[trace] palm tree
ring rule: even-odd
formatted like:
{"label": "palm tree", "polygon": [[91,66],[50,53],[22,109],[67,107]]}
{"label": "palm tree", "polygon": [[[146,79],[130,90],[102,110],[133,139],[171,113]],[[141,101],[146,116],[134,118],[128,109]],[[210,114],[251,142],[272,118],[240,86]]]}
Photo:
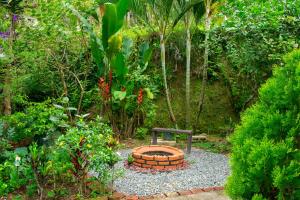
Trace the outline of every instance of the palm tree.
{"label": "palm tree", "polygon": [[177,125],[170,98],[170,93],[169,88],[167,83],[166,66],[166,51],[165,49],[168,37],[171,32],[167,30],[170,28],[172,30],[172,18],[171,14],[174,7],[175,0],[133,0],[132,5],[133,12],[138,15],[136,16],[140,19],[154,30],[158,32],[160,37],[161,62],[162,72],[163,76],[163,80],[166,98],[169,114],[171,120],[174,124],[177,129]]}
{"label": "palm tree", "polygon": [[203,109],[205,92],[207,81],[207,73],[209,58],[209,41],[211,25],[211,20],[213,12],[214,7],[212,6],[218,1],[216,0],[204,0],[203,3],[204,3],[205,13],[205,39],[204,44],[205,48],[204,57],[204,62],[202,74],[202,79],[201,90],[200,94],[199,99],[198,111],[196,121],[197,122],[199,121],[200,115]]}
{"label": "palm tree", "polygon": [[204,59],[204,64],[202,70],[202,78],[201,89],[200,93],[198,111],[197,113],[196,124],[199,120],[199,118],[203,108],[205,91],[207,82],[207,76],[209,49],[209,41],[211,25],[211,19],[213,11],[216,7],[216,2],[219,0],[192,0],[188,1],[182,0],[178,0],[179,7],[182,8],[181,12],[175,21],[174,27],[182,17],[185,16],[185,24],[187,32],[186,43],[187,48],[186,52],[187,58],[186,69],[187,67],[186,78],[186,104],[187,109],[186,118],[187,124],[190,119],[190,49],[191,51],[190,42],[190,25],[188,19],[189,19],[188,15],[191,15],[191,10],[194,10],[194,15],[197,21],[205,15],[205,39],[204,44],[205,48]]}
{"label": "palm tree", "polygon": [[203,0],[196,1],[190,0],[177,0],[177,5],[178,3],[177,9],[179,14],[173,25],[174,27],[178,22],[179,20],[183,18],[185,28],[186,32],[186,127],[189,128],[190,126],[190,120],[191,116],[190,109],[190,89],[191,67],[191,26],[194,18],[195,19],[197,23],[198,22],[205,12],[203,4]]}

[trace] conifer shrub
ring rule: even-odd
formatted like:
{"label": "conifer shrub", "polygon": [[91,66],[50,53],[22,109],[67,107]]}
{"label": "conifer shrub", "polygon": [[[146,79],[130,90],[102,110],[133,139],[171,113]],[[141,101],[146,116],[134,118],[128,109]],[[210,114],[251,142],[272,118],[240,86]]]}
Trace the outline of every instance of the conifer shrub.
{"label": "conifer shrub", "polygon": [[226,185],[226,191],[232,199],[300,199],[300,153],[299,153],[300,139],[300,50],[296,50],[285,57],[285,66],[275,68],[272,77],[263,85],[259,92],[259,99],[257,103],[247,110],[242,116],[241,124],[237,126],[234,133],[229,139],[232,144],[231,167],[232,171]]}

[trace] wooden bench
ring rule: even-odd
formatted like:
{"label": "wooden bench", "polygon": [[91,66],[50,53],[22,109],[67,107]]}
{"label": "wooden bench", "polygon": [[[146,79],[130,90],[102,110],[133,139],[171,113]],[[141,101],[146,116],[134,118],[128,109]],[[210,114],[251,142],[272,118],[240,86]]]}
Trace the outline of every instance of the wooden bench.
{"label": "wooden bench", "polygon": [[184,134],[188,135],[187,144],[187,153],[189,154],[191,153],[192,141],[192,130],[184,130],[176,129],[160,128],[153,128],[152,131],[152,143],[153,145],[157,145],[157,134],[162,133],[171,133],[180,134]]}

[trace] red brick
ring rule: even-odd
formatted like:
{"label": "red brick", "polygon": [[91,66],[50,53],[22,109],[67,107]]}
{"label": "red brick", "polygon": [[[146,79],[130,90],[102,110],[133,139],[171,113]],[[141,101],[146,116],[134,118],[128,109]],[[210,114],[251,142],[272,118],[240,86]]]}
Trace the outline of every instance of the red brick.
{"label": "red brick", "polygon": [[178,168],[175,166],[165,166],[165,169],[170,170],[176,170]]}
{"label": "red brick", "polygon": [[188,195],[192,194],[192,191],[188,190],[183,190],[185,191],[181,191],[177,192],[180,194],[178,195],[185,196],[183,195]]}
{"label": "red brick", "polygon": [[157,165],[152,167],[154,168],[152,169],[161,170],[166,169],[164,168],[166,167]]}
{"label": "red brick", "polygon": [[141,163],[133,162],[133,165],[140,167],[143,165]]}
{"label": "red brick", "polygon": [[171,161],[175,161],[180,159],[180,156],[178,155],[173,155],[175,156],[170,156],[169,159]]}
{"label": "red brick", "polygon": [[133,158],[138,158],[139,160],[142,156],[139,154],[132,154]]}
{"label": "red brick", "polygon": [[205,191],[201,188],[194,188],[196,189],[191,189],[191,192],[194,194],[200,193]]}
{"label": "red brick", "polygon": [[208,188],[203,188],[204,193],[205,192],[209,192],[214,190],[214,187],[210,187]]}
{"label": "red brick", "polygon": [[164,194],[168,197],[175,197],[180,195],[176,192],[168,192],[170,193],[166,193]]}
{"label": "red brick", "polygon": [[142,167],[145,168],[151,168],[152,166],[151,165],[143,164]]}
{"label": "red brick", "polygon": [[122,193],[116,192],[114,192],[111,197],[107,198],[110,200],[119,200],[123,198],[124,197],[126,196]]}
{"label": "red brick", "polygon": [[148,160],[154,160],[154,156],[142,155],[142,159],[150,161]]}
{"label": "red brick", "polygon": [[139,200],[145,200],[154,199],[154,197],[152,196],[141,196],[140,195]]}
{"label": "red brick", "polygon": [[135,159],[134,161],[138,163],[142,163],[141,164],[145,163],[145,160],[141,159]]}
{"label": "red brick", "polygon": [[224,187],[222,186],[216,186],[212,188],[215,190],[213,191],[217,191],[224,190]]}
{"label": "red brick", "polygon": [[137,195],[133,195],[129,196],[126,196],[126,200],[138,200],[139,199]]}
{"label": "red brick", "polygon": [[185,190],[184,191],[180,191],[177,193],[181,196],[184,196],[193,194],[191,190]]}
{"label": "red brick", "polygon": [[162,165],[170,165],[170,162],[160,162],[157,164]]}
{"label": "red brick", "polygon": [[146,164],[153,165],[157,165],[157,162],[155,161],[146,161]]}
{"label": "red brick", "polygon": [[184,161],[182,160],[179,160],[175,161],[171,161],[170,163],[173,165],[177,165],[182,163]]}
{"label": "red brick", "polygon": [[168,161],[168,157],[166,156],[154,156],[154,160],[159,161]]}

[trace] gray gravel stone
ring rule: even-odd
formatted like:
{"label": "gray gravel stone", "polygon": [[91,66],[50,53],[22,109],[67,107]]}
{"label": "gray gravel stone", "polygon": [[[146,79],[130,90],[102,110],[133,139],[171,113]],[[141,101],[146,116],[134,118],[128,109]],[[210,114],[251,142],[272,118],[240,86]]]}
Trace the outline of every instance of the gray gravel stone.
{"label": "gray gravel stone", "polygon": [[212,153],[197,149],[193,149],[190,155],[185,154],[185,159],[189,161],[190,165],[188,169],[166,172],[160,172],[155,174],[147,173],[142,173],[124,168],[124,162],[132,150],[119,150],[122,160],[116,164],[116,168],[124,169],[124,176],[123,176],[115,181],[115,187],[117,191],[132,195],[136,194],[140,196],[151,195],[170,192],[193,189],[194,188],[203,188],[215,186],[223,186],[230,172],[228,164],[228,158],[221,154]]}

